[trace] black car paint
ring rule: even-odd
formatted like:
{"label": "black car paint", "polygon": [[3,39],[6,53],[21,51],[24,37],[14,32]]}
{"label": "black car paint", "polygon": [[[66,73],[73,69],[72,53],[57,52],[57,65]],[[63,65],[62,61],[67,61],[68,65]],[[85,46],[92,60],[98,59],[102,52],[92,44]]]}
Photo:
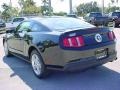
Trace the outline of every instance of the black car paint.
{"label": "black car paint", "polygon": [[[104,28],[103,30],[103,28],[99,30],[98,28],[94,29],[96,28],[89,30],[91,29],[87,30],[83,30],[77,29],[73,31],[74,30],[68,31],[70,30],[61,32],[59,31],[53,31],[46,27],[45,28],[44,26],[45,30],[39,31],[33,31],[29,28],[30,29],[24,32],[22,31],[17,32],[17,27],[16,30],[11,33],[8,32],[4,38],[3,40],[3,44],[5,41],[9,41],[8,43],[12,45],[10,46],[9,47],[11,52],[15,54],[13,55],[17,55],[24,58],[24,59],[26,58],[30,63],[29,59],[31,51],[34,49],[38,50],[40,54],[46,53],[45,52],[46,50],[52,47],[54,48],[59,47],[60,47],[59,45],[61,41],[58,41],[61,39],[59,38],[61,35],[65,35],[71,33],[75,31],[78,32],[77,34],[81,35],[95,33],[100,33],[101,30],[102,33],[109,32],[109,30]],[[115,44],[114,40],[113,43],[108,43],[110,44],[106,43],[100,45],[102,46],[98,46],[97,45],[93,47],[92,46],[89,46],[89,50],[92,47],[92,49],[98,48],[99,47],[99,48],[104,46],[107,45]],[[32,27],[34,23],[39,23],[37,22],[32,20],[32,21],[30,20],[31,24],[32,22],[31,27]],[[82,49],[85,50],[85,48]],[[50,61],[53,62],[55,61]],[[46,65],[49,66],[51,65]],[[56,66],[58,66],[57,64]]]}

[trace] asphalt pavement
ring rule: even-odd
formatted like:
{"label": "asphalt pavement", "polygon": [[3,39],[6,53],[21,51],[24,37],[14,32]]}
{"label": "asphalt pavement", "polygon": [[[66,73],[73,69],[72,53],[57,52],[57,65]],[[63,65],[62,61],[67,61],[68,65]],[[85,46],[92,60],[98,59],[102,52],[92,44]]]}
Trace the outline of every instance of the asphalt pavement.
{"label": "asphalt pavement", "polygon": [[117,40],[117,44],[118,58],[116,61],[112,62],[110,62],[102,66],[100,66],[96,68],[91,69],[81,72],[68,73],[60,71],[52,71],[50,75],[46,78],[44,79],[40,79],[36,78],[32,71],[31,66],[31,65],[24,61],[18,58],[13,56],[8,58],[9,57],[5,57],[4,54],[2,42],[2,36],[4,35],[0,35],[0,90],[120,90],[120,29],[116,29],[114,30]]}

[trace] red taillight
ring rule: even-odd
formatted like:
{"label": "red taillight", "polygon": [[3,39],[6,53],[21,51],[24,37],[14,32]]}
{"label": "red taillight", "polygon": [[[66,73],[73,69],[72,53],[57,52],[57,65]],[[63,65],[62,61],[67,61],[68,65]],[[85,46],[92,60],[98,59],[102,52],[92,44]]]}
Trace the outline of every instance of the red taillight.
{"label": "red taillight", "polygon": [[108,36],[110,40],[114,40],[116,38],[114,32],[112,31],[108,33]]}
{"label": "red taillight", "polygon": [[66,47],[80,47],[84,46],[84,41],[82,36],[77,36],[75,37],[64,38],[63,41],[63,45]]}

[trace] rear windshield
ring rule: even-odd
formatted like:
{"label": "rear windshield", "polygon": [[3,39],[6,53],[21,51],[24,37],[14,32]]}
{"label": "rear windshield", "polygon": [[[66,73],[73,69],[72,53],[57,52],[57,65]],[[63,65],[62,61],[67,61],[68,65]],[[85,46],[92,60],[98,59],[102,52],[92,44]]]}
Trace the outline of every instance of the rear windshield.
{"label": "rear windshield", "polygon": [[120,17],[120,12],[116,12],[112,13],[112,16],[116,16]]}
{"label": "rear windshield", "polygon": [[15,22],[21,22],[25,19],[23,18],[16,18],[12,21]]}
{"label": "rear windshield", "polygon": [[76,28],[82,29],[96,27],[92,25],[79,19],[71,18],[49,18],[47,19],[41,20],[40,22],[44,25],[51,29],[52,30],[57,30],[60,31],[58,30],[62,31],[60,30],[71,29],[78,29]]}

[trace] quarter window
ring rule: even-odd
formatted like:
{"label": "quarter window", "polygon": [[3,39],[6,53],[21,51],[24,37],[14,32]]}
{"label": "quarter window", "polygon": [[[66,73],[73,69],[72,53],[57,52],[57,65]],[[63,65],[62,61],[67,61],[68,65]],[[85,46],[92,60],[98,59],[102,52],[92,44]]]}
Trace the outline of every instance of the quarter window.
{"label": "quarter window", "polygon": [[35,22],[32,26],[32,31],[42,31],[42,26],[36,23]]}

